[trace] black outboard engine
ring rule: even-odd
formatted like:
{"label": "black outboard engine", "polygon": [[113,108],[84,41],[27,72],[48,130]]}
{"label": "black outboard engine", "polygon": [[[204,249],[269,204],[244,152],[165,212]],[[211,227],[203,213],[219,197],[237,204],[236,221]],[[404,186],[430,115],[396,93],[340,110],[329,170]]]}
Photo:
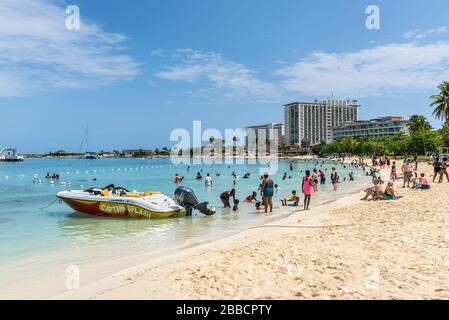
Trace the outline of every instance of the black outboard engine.
{"label": "black outboard engine", "polygon": [[199,203],[198,199],[193,190],[187,187],[181,186],[175,190],[174,198],[177,203],[181,206],[185,208],[187,212],[187,216],[191,216],[194,209],[197,210],[206,215],[211,215],[215,214],[215,209],[210,207],[208,202]]}

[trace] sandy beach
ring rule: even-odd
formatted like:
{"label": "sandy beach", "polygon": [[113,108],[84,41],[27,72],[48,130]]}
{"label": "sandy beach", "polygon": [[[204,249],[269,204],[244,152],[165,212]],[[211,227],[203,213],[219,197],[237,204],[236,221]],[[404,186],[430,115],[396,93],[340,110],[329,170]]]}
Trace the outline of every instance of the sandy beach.
{"label": "sandy beach", "polygon": [[[129,268],[78,290],[54,297],[58,299],[449,299],[449,227],[447,194],[449,190],[449,183],[431,183],[431,190],[402,189],[402,181],[397,181],[396,189],[401,198],[395,201],[360,202],[362,193],[349,196],[335,202],[316,207],[306,213],[299,211],[285,219],[270,223],[262,227],[246,230],[234,236],[187,250],[172,256],[168,256]],[[425,172],[428,178],[433,172],[432,167],[421,163],[419,172]]]}

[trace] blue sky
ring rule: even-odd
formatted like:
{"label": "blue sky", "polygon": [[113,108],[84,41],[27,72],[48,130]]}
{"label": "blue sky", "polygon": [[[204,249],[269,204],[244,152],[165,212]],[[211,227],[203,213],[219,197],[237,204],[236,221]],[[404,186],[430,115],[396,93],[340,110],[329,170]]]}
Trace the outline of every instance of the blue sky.
{"label": "blue sky", "polygon": [[[429,106],[429,98],[438,83],[449,78],[449,3],[445,0],[370,1],[230,0],[208,0],[126,1],[84,0],[64,2],[57,0],[0,0],[0,102],[1,120],[0,147],[13,146],[24,152],[46,152],[59,149],[78,151],[87,123],[90,131],[90,150],[107,150],[129,148],[151,148],[169,146],[170,132],[177,128],[191,129],[193,120],[201,120],[204,128],[242,128],[249,125],[283,120],[283,104],[294,101],[329,98],[333,93],[336,98],[355,98],[361,101],[360,118],[364,119],[386,115],[409,115],[417,113],[426,115],[436,128],[441,124],[433,118]],[[67,5],[78,5],[81,17],[81,30],[68,30],[65,26],[65,9]],[[365,26],[367,5],[377,5],[380,9],[381,30],[368,30]]]}

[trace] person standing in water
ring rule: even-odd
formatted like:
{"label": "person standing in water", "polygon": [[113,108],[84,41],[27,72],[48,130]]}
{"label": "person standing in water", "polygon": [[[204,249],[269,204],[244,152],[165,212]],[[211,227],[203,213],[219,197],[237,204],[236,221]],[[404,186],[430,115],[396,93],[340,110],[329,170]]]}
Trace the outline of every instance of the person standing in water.
{"label": "person standing in water", "polygon": [[235,189],[230,190],[232,191],[227,191],[223,192],[220,196],[220,198],[225,208],[231,208],[230,205],[230,200],[231,196],[233,198],[233,202],[235,202],[236,198],[236,193]]}
{"label": "person standing in water", "polygon": [[273,181],[270,177],[269,179],[269,175],[266,171],[263,176],[263,180],[261,188],[261,194],[263,198],[263,202],[266,214],[268,210],[268,206],[270,209],[270,214],[273,210],[273,205],[272,198],[274,194],[274,183]]}
{"label": "person standing in water", "polygon": [[321,185],[325,185],[326,181],[326,177],[324,171],[320,170],[320,181]]}
{"label": "person standing in water", "polygon": [[306,170],[306,176],[303,177],[302,185],[302,189],[304,196],[304,210],[309,210],[309,207],[312,193],[313,183],[312,179],[310,175],[310,170]]}
{"label": "person standing in water", "polygon": [[313,191],[316,192],[318,191],[318,176],[317,169],[313,169],[312,181],[313,183]]}
{"label": "person standing in water", "polygon": [[335,167],[333,167],[332,170],[331,179],[334,191],[337,191],[337,185],[339,182],[339,177]]}
{"label": "person standing in water", "polygon": [[205,177],[205,186],[207,187],[211,187],[212,185],[212,178],[208,172],[206,179]]}

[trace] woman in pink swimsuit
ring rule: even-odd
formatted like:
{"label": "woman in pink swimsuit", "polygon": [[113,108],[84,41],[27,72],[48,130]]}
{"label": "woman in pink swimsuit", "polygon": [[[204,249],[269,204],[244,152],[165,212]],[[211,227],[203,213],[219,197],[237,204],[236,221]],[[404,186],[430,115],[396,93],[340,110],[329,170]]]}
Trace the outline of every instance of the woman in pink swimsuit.
{"label": "woman in pink swimsuit", "polygon": [[311,173],[310,170],[306,170],[306,175],[303,179],[302,185],[302,189],[304,194],[304,210],[309,210],[309,207],[312,193],[314,192],[312,190],[313,186],[313,182],[311,176],[310,177]]}

